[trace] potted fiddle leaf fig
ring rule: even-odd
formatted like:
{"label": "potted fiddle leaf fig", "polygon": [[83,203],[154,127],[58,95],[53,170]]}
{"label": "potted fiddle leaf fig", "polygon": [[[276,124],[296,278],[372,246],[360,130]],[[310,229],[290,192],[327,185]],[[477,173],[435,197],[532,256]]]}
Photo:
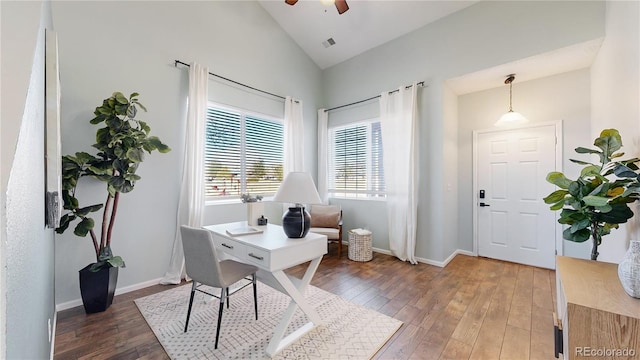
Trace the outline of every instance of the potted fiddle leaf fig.
{"label": "potted fiddle leaf fig", "polygon": [[617,129],[605,129],[593,143],[598,149],[579,147],[574,150],[580,154],[590,154],[597,155],[599,159],[598,163],[569,159],[573,162],[584,166],[576,180],[569,179],[562,172],[552,172],[547,175],[547,181],[560,188],[544,198],[545,203],[552,204],[550,209],[556,211],[561,209],[559,223],[569,225],[563,232],[563,238],[570,241],[581,243],[591,238],[593,242],[591,254],[591,259],[596,261],[599,254],[598,247],[602,241],[602,237],[610,233],[612,229],[617,229],[621,223],[625,223],[634,215],[628,204],[637,200],[640,193],[639,177],[636,172],[639,168],[636,164],[640,159],[617,160],[625,154],[619,151],[622,146],[622,139]]}
{"label": "potted fiddle leaf fig", "polygon": [[[135,118],[139,109],[147,110],[138,100],[138,93],[132,93],[128,98],[119,92],[115,92],[95,109],[91,124],[103,126],[96,131],[96,142],[93,146],[98,152],[94,155],[84,152],[62,156],[62,187],[63,209],[67,211],[61,218],[57,233],[62,234],[75,222],[73,233],[81,237],[90,236],[95,254],[95,261],[80,271],[80,289],[86,313],[103,311],[110,306],[115,289],[118,268],[126,266],[121,256],[114,256],[111,248],[112,234],[121,194],[131,192],[140,177],[136,172],[146,153],[151,153],[155,150],[165,153],[171,150],[155,136],[149,136],[150,128],[145,122]],[[81,205],[77,195],[77,187],[81,178],[92,178],[102,181],[106,184],[106,199],[104,203]],[[102,210],[99,237],[94,229],[95,222],[91,214]]]}

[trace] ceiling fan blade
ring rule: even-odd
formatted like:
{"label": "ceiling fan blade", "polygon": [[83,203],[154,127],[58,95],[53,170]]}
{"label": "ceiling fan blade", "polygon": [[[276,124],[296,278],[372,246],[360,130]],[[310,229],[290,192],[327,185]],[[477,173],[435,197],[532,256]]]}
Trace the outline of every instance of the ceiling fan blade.
{"label": "ceiling fan blade", "polygon": [[285,1],[288,5],[292,5],[297,4],[295,3],[299,0],[285,0]]}
{"label": "ceiling fan blade", "polygon": [[335,0],[335,5],[339,14],[342,14],[348,10],[349,10],[349,7],[346,1],[347,0]]}

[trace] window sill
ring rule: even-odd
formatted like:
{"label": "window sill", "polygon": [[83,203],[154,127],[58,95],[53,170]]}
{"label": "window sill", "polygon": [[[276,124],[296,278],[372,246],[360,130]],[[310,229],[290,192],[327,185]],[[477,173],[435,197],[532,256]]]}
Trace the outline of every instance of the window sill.
{"label": "window sill", "polygon": [[[205,207],[208,206],[216,206],[227,205],[242,204],[241,200],[237,198],[233,199],[213,200],[205,200]],[[264,197],[261,202],[272,201],[273,197],[271,196],[269,197]]]}
{"label": "window sill", "polygon": [[343,200],[352,201],[367,201],[382,202],[386,202],[386,196],[385,198],[375,197],[335,197],[329,196],[328,198],[332,200],[336,200],[339,201]]}

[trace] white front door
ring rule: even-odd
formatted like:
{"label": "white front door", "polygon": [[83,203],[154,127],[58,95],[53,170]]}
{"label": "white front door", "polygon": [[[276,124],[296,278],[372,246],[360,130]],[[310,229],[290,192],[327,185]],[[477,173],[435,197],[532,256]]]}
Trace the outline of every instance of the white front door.
{"label": "white front door", "polygon": [[555,268],[556,233],[556,215],[542,199],[556,189],[546,181],[546,174],[560,168],[556,164],[556,124],[522,128],[481,132],[475,132],[477,159],[475,206],[478,254],[487,257],[546,268]]}

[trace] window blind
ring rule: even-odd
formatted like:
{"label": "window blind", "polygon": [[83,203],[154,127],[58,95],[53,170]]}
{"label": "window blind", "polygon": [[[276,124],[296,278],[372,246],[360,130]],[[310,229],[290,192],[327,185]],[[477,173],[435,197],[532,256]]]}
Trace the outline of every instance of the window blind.
{"label": "window blind", "polygon": [[209,107],[207,112],[205,156],[205,194],[207,198],[223,198],[238,197],[242,194],[247,193],[266,196],[272,195],[277,191],[283,176],[283,144],[284,138],[282,121],[244,112],[217,107]]}
{"label": "window blind", "polygon": [[329,193],[336,197],[384,197],[384,169],[382,161],[383,151],[379,121],[370,122],[331,129],[329,133],[330,146],[329,163]]}

